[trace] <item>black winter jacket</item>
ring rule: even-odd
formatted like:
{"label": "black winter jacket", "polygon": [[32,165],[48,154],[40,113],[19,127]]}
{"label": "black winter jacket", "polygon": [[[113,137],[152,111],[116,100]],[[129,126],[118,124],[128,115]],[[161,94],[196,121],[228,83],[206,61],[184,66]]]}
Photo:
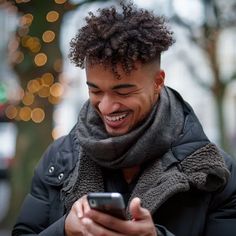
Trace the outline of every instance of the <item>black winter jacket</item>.
{"label": "black winter jacket", "polygon": [[[221,151],[226,163],[227,167],[231,174],[228,182],[224,189],[216,192],[205,192],[192,188],[186,192],[179,192],[165,201],[156,211],[153,215],[153,219],[158,229],[159,235],[174,236],[236,236],[236,161],[222,151]],[[11,235],[30,235],[53,236],[64,236],[65,207],[60,197],[60,192],[64,182],[69,176],[76,164],[78,155],[73,147],[73,131],[70,134],[57,140],[48,148],[36,169],[32,182],[31,191],[26,197],[20,213]],[[205,145],[209,142],[202,131],[194,114],[189,106],[185,104],[185,108],[188,113],[185,126],[185,131],[186,135],[182,137],[177,146],[173,147],[171,150],[175,159],[175,165],[181,166],[181,163],[187,155]]]}

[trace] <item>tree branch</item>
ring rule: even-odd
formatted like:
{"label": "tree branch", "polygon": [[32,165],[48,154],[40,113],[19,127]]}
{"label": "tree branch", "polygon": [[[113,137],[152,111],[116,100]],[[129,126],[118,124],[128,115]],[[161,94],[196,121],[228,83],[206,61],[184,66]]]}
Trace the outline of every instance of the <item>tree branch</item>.
{"label": "tree branch", "polygon": [[[112,1],[110,0],[85,0],[79,3],[74,4],[72,3],[67,2],[66,7],[67,11],[71,11],[77,9],[77,8],[83,6],[81,5],[90,4],[96,2],[105,2]],[[111,0],[113,1],[117,1],[118,0]]]}
{"label": "tree branch", "polygon": [[200,77],[196,70],[194,65],[193,64],[192,62],[191,64],[191,60],[188,56],[187,53],[186,53],[183,51],[179,52],[178,54],[181,58],[182,62],[184,59],[184,64],[187,68],[189,72],[193,75],[192,77],[197,84],[203,88],[207,90],[211,90],[211,85],[210,85],[202,80],[204,79]]}

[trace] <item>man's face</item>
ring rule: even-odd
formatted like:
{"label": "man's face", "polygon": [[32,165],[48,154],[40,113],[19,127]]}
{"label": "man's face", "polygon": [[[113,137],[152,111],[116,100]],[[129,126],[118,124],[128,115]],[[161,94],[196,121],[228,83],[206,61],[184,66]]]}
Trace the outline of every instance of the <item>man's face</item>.
{"label": "man's face", "polygon": [[118,80],[109,69],[105,69],[103,65],[86,65],[87,84],[89,89],[89,95],[91,103],[94,107],[103,121],[107,132],[112,136],[119,136],[127,133],[137,126],[141,121],[145,119],[150,112],[157,100],[164,83],[164,71],[159,70],[156,65],[150,64],[144,65],[137,63],[135,65],[137,69],[132,71],[129,75],[124,73],[120,66],[118,66],[118,72],[121,77]]}

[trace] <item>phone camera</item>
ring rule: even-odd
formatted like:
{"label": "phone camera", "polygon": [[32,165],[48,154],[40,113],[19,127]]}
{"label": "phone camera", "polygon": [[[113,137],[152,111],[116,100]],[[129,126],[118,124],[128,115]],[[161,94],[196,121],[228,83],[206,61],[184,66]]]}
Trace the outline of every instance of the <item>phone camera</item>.
{"label": "phone camera", "polygon": [[92,207],[96,207],[96,205],[97,205],[95,200],[91,200],[89,201],[90,203],[91,208]]}

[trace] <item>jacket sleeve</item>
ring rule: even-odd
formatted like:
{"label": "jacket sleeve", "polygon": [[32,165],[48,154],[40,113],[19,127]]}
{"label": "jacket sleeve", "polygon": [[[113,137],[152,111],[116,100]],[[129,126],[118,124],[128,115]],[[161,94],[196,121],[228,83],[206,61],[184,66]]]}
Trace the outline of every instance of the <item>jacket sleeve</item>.
{"label": "jacket sleeve", "polygon": [[236,163],[235,159],[226,156],[226,163],[231,173],[230,178],[224,190],[220,193],[214,195],[212,199],[211,203],[209,207],[209,212],[208,219],[206,223],[206,227],[205,236],[221,236],[222,234],[225,236],[231,236],[236,235]]}
{"label": "jacket sleeve", "polygon": [[[45,153],[41,159],[36,169],[32,180],[30,193],[26,197],[22,205],[17,221],[13,228],[12,232],[12,236],[25,235],[58,236],[64,236],[64,224],[65,220],[64,209],[63,205],[60,200],[60,190],[64,179],[59,180],[57,175],[63,172],[65,177],[68,176],[68,172],[71,168],[66,167],[65,161],[58,153],[58,147],[62,146],[63,139],[60,139],[51,145]],[[54,173],[50,173],[49,168],[53,166]],[[62,154],[63,158],[67,158],[69,154]]]}
{"label": "jacket sleeve", "polygon": [[169,231],[163,226],[161,225],[155,224],[157,235],[158,236],[176,236],[173,234]]}
{"label": "jacket sleeve", "polygon": [[15,225],[12,232],[12,236],[25,235],[33,235],[52,236],[56,235],[60,236],[64,236],[64,225],[65,217],[62,217],[58,220],[49,226],[49,221],[50,203],[47,197],[47,193],[44,188],[40,185],[40,181],[36,175],[35,175],[32,182],[32,186],[31,191],[26,197],[23,203],[19,216]]}

